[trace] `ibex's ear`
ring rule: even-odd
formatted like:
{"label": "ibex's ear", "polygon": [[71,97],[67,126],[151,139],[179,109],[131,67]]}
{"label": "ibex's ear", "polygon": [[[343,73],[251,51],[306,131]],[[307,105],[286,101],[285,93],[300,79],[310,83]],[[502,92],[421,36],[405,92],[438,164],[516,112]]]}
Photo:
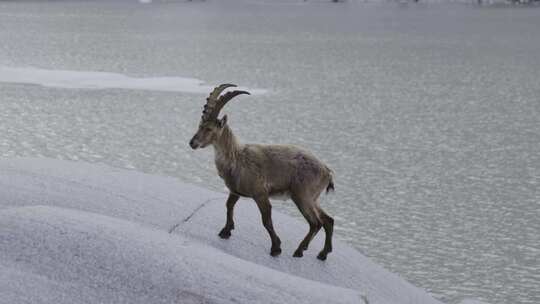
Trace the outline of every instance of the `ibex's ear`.
{"label": "ibex's ear", "polygon": [[218,121],[218,124],[220,128],[223,128],[227,123],[227,115],[224,115],[221,120]]}

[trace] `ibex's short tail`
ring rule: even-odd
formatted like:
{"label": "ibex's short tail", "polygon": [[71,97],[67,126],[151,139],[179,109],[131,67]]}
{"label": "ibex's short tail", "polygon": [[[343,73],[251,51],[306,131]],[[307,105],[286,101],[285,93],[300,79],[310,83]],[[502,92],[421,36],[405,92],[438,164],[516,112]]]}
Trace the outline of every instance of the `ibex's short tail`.
{"label": "ibex's short tail", "polygon": [[326,193],[328,193],[332,191],[332,192],[336,190],[335,189],[332,175],[330,175],[329,183],[328,184],[326,189]]}

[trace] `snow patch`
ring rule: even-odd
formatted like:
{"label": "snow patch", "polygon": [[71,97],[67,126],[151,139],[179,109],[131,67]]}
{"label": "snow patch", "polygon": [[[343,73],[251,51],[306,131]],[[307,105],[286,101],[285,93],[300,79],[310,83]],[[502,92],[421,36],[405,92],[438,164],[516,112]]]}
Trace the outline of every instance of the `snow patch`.
{"label": "snow patch", "polygon": [[235,229],[230,240],[221,240],[217,234],[224,224],[226,195],[183,183],[173,178],[155,176],[98,165],[46,159],[23,158],[0,160],[0,295],[0,303],[225,303],[364,303],[366,298],[370,304],[441,304],[427,293],[377,265],[354,249],[339,241],[334,242],[334,250],[325,262],[315,258],[323,243],[323,233],[316,237],[303,258],[293,258],[292,253],[308,229],[307,224],[273,211],[274,226],[282,241],[283,254],[276,258],[269,256],[270,242],[260,220],[260,214],[252,200],[241,200],[235,209]]}
{"label": "snow patch", "polygon": [[[214,88],[214,86],[208,85],[203,81],[195,78],[177,77],[158,77],[138,78],[116,73],[105,72],[87,71],[57,70],[43,69],[32,67],[4,67],[0,66],[0,82],[9,83],[32,84],[48,87],[76,89],[122,89],[194,93],[201,94],[206,94]],[[255,95],[267,93],[266,89],[253,89],[242,87],[236,89],[246,90]]]}
{"label": "snow patch", "polygon": [[46,206],[33,206],[0,210],[0,255],[2,262],[0,267],[3,278],[0,290],[3,300],[9,303],[20,303],[28,299],[26,295],[32,295],[31,290],[23,291],[25,287],[10,283],[12,279],[24,281],[26,286],[30,284],[46,287],[57,286],[70,288],[39,289],[47,299],[54,299],[54,303],[277,303],[358,303],[362,297],[354,291],[307,280],[246,262],[190,239],[165,233],[142,225],[97,214]]}

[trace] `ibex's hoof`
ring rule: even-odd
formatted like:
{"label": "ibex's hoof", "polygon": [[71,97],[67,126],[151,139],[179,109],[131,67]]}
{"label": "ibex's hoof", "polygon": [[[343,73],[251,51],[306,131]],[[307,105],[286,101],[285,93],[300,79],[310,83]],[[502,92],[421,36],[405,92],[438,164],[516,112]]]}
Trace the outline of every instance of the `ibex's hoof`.
{"label": "ibex's hoof", "polygon": [[230,230],[222,229],[218,235],[223,239],[227,239],[230,238],[231,234]]}
{"label": "ibex's hoof", "polygon": [[317,257],[318,259],[323,261],[327,259],[327,254],[326,252],[323,252],[319,253]]}
{"label": "ibex's hoof", "polygon": [[270,255],[274,257],[280,255],[282,251],[281,248],[272,248],[270,254]]}
{"label": "ibex's hoof", "polygon": [[296,250],[293,255],[293,257],[303,257],[303,251],[301,250]]}

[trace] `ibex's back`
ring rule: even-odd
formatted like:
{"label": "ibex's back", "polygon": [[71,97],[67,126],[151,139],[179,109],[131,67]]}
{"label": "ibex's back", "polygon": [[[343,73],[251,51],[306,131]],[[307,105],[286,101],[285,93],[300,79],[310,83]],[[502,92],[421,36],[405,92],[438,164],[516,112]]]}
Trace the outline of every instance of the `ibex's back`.
{"label": "ibex's back", "polygon": [[333,190],[332,174],[330,169],[309,152],[297,147],[289,145],[263,145],[251,144],[245,145],[239,144],[227,123],[226,114],[222,119],[218,119],[219,112],[228,101],[237,95],[250,93],[243,91],[233,91],[220,96],[221,92],[232,85],[225,84],[215,88],[208,98],[198,130],[190,142],[190,146],[194,149],[211,145],[215,148],[215,162],[220,176],[231,192],[227,201],[227,222],[219,235],[224,238],[230,237],[232,228],[234,230],[233,213],[234,205],[240,196],[251,197],[256,201],[262,215],[264,225],[271,237],[272,241],[271,255],[277,255],[281,252],[280,241],[273,228],[271,217],[270,197],[290,197],[295,203],[310,225],[310,230],[293,255],[300,258],[316,233],[324,226],[326,237],[324,249],[319,253],[318,258],[324,260],[332,248],[331,240],[333,231],[333,219],[322,210],[318,203],[318,198],[324,189]]}

